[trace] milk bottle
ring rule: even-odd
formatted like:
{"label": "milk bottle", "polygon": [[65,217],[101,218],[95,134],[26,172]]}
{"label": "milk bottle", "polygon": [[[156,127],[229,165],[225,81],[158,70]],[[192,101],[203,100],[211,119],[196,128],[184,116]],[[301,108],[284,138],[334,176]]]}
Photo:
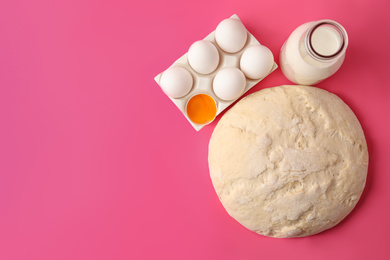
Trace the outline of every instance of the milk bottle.
{"label": "milk bottle", "polygon": [[335,73],[339,69],[343,62],[348,42],[348,37],[344,28],[336,22],[331,20],[321,20],[319,21],[309,22],[302,25],[295,29],[283,45],[281,49],[280,58],[280,66],[284,75],[291,81],[297,84],[306,85],[313,85],[327,78]]}

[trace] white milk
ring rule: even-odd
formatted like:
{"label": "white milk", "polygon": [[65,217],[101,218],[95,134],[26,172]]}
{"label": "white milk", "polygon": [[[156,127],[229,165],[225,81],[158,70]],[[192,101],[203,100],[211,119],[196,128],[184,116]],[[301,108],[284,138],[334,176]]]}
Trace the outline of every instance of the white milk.
{"label": "white milk", "polygon": [[311,43],[313,50],[317,52],[319,55],[328,56],[334,55],[342,46],[342,37],[338,31],[333,27],[325,25],[324,25],[317,27],[313,32],[311,36]]}
{"label": "white milk", "polygon": [[348,43],[348,39],[347,34],[344,28],[336,22],[329,20],[323,20],[319,21],[306,23],[295,29],[282,47],[280,57],[280,66],[285,76],[291,81],[297,84],[306,85],[313,85],[327,78],[335,73],[341,66],[345,57],[345,53]]}

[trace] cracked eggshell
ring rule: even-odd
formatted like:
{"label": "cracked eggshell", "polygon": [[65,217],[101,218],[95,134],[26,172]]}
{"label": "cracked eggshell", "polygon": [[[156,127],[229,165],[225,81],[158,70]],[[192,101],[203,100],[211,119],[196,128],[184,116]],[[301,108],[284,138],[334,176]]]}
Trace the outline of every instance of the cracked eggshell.
{"label": "cracked eggshell", "polygon": [[365,137],[358,120],[350,108],[337,96],[319,88],[304,86],[280,86],[259,91],[241,100],[221,118],[212,135],[209,146],[209,165],[211,178],[216,192],[227,212],[245,227],[260,234],[273,237],[301,237],[315,234],[335,226],[352,211],[359,199],[365,186],[368,164],[368,155]]}

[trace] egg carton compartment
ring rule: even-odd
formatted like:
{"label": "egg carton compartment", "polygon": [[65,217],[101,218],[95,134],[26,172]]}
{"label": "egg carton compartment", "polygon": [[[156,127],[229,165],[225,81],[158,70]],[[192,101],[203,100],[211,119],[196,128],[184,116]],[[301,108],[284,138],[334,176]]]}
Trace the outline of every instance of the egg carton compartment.
{"label": "egg carton compartment", "polygon": [[[274,61],[273,55],[272,60],[271,69],[260,78],[254,79],[248,77],[248,72],[243,74],[245,77],[245,86],[243,90],[238,96],[228,100],[221,98],[221,94],[217,95],[213,88],[213,82],[217,74],[221,72],[221,70],[228,68],[235,68],[241,71],[240,61],[244,52],[253,46],[262,46],[256,38],[245,28],[247,34],[247,38],[244,46],[239,51],[232,53],[230,53],[220,47],[215,38],[216,31],[211,32],[210,34],[203,39],[213,44],[217,49],[219,56],[219,62],[216,68],[211,73],[205,74],[200,73],[191,66],[188,58],[189,52],[186,53],[177,60],[166,70],[155,77],[155,81],[159,84],[162,89],[161,80],[162,75],[169,69],[177,67],[183,68],[189,72],[192,78],[192,85],[190,90],[184,96],[178,97],[172,97],[167,94],[167,95],[178,108],[193,127],[198,131],[211,122],[223,111],[259,82],[279,67]],[[206,123],[196,123],[191,120],[187,113],[186,108],[187,104],[190,99],[199,94],[206,94],[214,99],[216,106],[216,113],[213,119]],[[229,82],[223,82],[227,81],[229,77],[226,77],[219,80],[224,84],[229,85]],[[237,15],[233,15],[229,19],[236,19],[241,22]],[[230,93],[228,90],[221,90],[224,95],[223,91]]]}

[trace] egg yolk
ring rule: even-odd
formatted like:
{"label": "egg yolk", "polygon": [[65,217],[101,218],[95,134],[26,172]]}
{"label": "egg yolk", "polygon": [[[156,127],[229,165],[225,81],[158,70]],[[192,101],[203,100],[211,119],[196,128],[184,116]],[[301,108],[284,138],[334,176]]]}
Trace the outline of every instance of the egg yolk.
{"label": "egg yolk", "polygon": [[200,124],[205,124],[209,123],[214,120],[215,117],[217,112],[217,109],[215,101],[211,96],[204,94],[199,94],[194,96],[188,101],[186,111],[189,118],[193,123]]}

